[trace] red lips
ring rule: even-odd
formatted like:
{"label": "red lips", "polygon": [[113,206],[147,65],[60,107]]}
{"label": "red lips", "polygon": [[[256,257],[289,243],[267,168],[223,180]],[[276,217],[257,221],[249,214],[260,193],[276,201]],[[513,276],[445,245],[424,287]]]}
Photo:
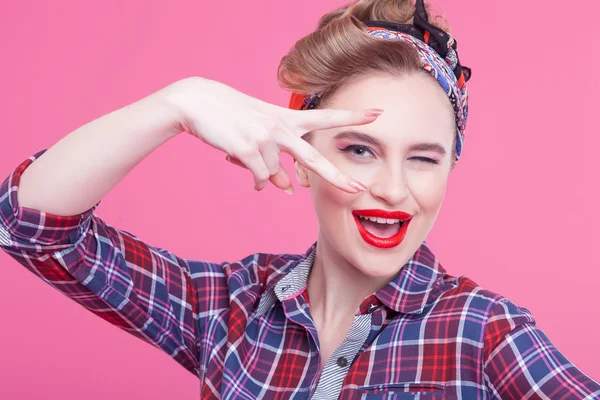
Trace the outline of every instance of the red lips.
{"label": "red lips", "polygon": [[[389,211],[374,209],[367,210],[355,210],[352,212],[361,237],[369,244],[375,247],[384,249],[388,248],[392,248],[399,245],[403,240],[406,234],[412,215],[401,211]],[[378,237],[367,231],[358,219],[358,215],[368,217],[375,217],[401,220],[401,225],[399,231],[394,236],[387,238]]]}

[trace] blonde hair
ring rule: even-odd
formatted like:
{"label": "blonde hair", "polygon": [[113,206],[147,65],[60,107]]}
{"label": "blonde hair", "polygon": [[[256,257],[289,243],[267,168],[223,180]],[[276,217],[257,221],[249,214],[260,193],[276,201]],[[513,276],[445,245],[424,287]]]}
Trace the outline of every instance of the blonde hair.
{"label": "blonde hair", "polygon": [[[297,93],[323,93],[322,102],[346,82],[369,71],[379,71],[397,74],[415,72],[421,70],[418,53],[411,45],[401,41],[390,41],[372,37],[368,35],[362,22],[369,20],[385,21],[402,24],[412,24],[415,8],[413,0],[359,0],[335,10],[325,15],[320,19],[317,30],[299,40],[286,56],[282,58],[278,70],[278,81],[282,87]],[[427,3],[426,7],[431,23],[447,31],[449,27],[445,18],[439,14],[433,16],[432,6]]]}

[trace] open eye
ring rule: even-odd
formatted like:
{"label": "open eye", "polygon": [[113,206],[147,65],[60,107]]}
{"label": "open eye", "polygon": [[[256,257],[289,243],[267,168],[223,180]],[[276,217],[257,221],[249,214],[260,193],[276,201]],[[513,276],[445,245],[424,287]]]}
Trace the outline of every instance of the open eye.
{"label": "open eye", "polygon": [[367,146],[361,145],[350,145],[340,150],[343,152],[351,154],[354,157],[362,158],[371,156],[371,158],[375,156],[374,152]]}

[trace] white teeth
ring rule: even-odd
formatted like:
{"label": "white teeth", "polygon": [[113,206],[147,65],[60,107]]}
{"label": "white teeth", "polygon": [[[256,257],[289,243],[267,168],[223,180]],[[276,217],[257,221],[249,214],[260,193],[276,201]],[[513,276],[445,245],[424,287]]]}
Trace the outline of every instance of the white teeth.
{"label": "white teeth", "polygon": [[382,224],[394,224],[399,223],[402,221],[398,219],[390,219],[386,218],[374,217],[364,216],[358,215],[359,218],[372,221],[372,222],[376,222]]}

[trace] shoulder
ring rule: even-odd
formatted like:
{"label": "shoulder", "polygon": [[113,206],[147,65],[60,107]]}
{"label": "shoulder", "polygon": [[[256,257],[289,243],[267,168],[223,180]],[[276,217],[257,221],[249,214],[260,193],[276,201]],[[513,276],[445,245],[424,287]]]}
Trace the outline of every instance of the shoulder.
{"label": "shoulder", "polygon": [[482,330],[486,355],[512,331],[524,325],[535,325],[535,320],[531,312],[526,308],[519,305],[502,295],[485,288],[479,285],[471,279],[465,276],[457,277],[446,275],[443,280],[446,285],[446,289],[440,297],[441,302],[452,304],[462,310],[453,310],[460,312],[464,315],[476,318],[483,328]]}
{"label": "shoulder", "polygon": [[263,291],[268,287],[272,287],[292,269],[300,261],[305,258],[305,254],[287,254],[265,253],[260,252],[249,255],[237,261],[223,263],[223,270],[228,281],[228,285],[239,289],[251,286],[261,287]]}
{"label": "shoulder", "polygon": [[465,299],[459,302],[467,307],[477,307],[485,310],[489,317],[501,314],[522,314],[531,317],[530,311],[525,308],[520,307],[504,296],[481,286],[470,278],[465,276],[456,277],[451,275],[445,274],[440,282],[441,299],[447,299],[459,297]]}

